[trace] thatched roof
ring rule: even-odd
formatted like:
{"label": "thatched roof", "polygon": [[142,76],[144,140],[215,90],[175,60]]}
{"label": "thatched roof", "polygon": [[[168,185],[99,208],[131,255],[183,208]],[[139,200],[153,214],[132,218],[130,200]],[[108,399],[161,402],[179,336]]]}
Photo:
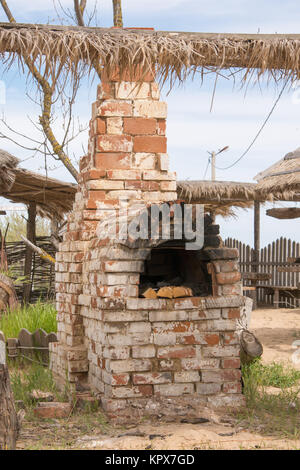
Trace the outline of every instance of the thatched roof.
{"label": "thatched roof", "polygon": [[20,24],[0,23],[0,53],[9,53],[2,56],[8,65],[12,59],[18,58],[22,61],[30,54],[31,59],[36,60],[36,67],[43,70],[44,64],[49,74],[59,63],[64,65],[65,73],[74,74],[79,66],[85,65],[90,70],[95,63],[105,67],[108,74],[117,66],[121,69],[133,69],[137,66],[141,66],[146,70],[155,63],[159,78],[169,79],[172,85],[175,79],[182,81],[189,75],[213,69],[217,70],[236,67],[244,70],[243,78],[248,79],[254,73],[256,78],[264,74],[276,80],[282,78],[293,80],[300,78],[300,34],[282,35],[261,35],[172,32],[125,28],[121,29]]}
{"label": "thatched roof", "polygon": [[258,199],[256,193],[256,184],[252,183],[247,183],[224,181],[209,181],[205,180],[191,181],[177,181],[177,191],[179,199],[183,199],[186,203],[203,204],[207,210],[212,209],[218,214],[225,216],[234,214],[233,208],[249,208],[253,206],[254,200]]}
{"label": "thatched roof", "polygon": [[269,194],[273,199],[290,200],[300,200],[300,147],[294,151],[288,153],[285,157],[262,172],[256,175],[254,179],[258,181],[257,190],[262,194]]}
{"label": "thatched roof", "polygon": [[[55,216],[60,219],[68,212],[72,209],[72,207],[77,189],[77,184],[65,183],[55,179],[51,178],[17,167],[18,159],[6,152],[0,149],[0,191],[0,196],[8,199],[13,202],[28,204],[33,203],[37,203],[37,209],[39,214],[51,217]],[[10,186],[1,183],[7,180],[7,168],[10,164],[11,169],[9,170],[10,176]],[[1,164],[6,161],[6,166]]]}
{"label": "thatched roof", "polygon": [[15,157],[5,151],[0,149],[0,191],[9,191],[15,180],[15,174],[13,170],[18,164],[19,160]]}

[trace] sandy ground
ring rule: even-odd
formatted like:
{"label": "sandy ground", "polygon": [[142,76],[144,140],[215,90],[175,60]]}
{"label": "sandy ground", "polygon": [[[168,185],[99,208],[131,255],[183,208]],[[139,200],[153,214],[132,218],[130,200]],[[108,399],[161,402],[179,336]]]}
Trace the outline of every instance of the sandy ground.
{"label": "sandy ground", "polygon": [[[28,424],[22,432],[17,448],[45,448],[43,442],[49,442],[50,432],[54,443],[57,438],[57,446],[61,448],[61,432],[67,440],[64,448],[74,449],[121,450],[132,450],[136,449],[147,450],[154,450],[231,449],[300,449],[300,440],[280,438],[273,436],[265,436],[251,432],[247,428],[247,424],[238,421],[232,417],[218,414],[210,410],[204,410],[203,417],[209,418],[209,422],[200,424],[182,423],[142,423],[137,426],[113,427],[106,431],[100,431],[101,427],[96,427],[84,433],[73,420],[65,423],[61,420],[57,420],[57,424],[48,425],[35,423]],[[257,336],[264,346],[263,361],[269,363],[273,361],[289,363],[300,369],[300,364],[292,363],[292,354],[298,351],[292,347],[293,342],[300,338],[300,309],[261,309],[252,312],[250,328]],[[300,342],[299,344],[299,360],[300,358]]]}
{"label": "sandy ground", "polygon": [[[252,312],[250,324],[250,329],[263,344],[264,350],[262,358],[265,363],[269,363],[274,361],[288,363],[292,365],[296,369],[300,370],[300,309],[259,309]],[[299,340],[298,347],[292,344]]]}

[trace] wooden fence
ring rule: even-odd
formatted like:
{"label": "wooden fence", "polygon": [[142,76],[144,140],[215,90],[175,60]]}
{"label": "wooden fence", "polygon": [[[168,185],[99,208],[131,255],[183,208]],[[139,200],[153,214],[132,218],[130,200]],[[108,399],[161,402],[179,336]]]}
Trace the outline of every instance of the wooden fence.
{"label": "wooden fence", "polygon": [[[257,271],[263,273],[268,273],[272,275],[270,280],[257,283],[263,285],[278,286],[297,287],[300,282],[300,272],[278,272],[277,268],[281,266],[289,266],[288,258],[295,258],[300,257],[300,243],[281,237],[260,250]],[[255,271],[255,253],[253,248],[235,239],[227,238],[224,243],[227,247],[239,249],[239,257],[240,269],[242,273]],[[284,294],[285,298],[280,298],[280,307],[296,307],[300,305],[300,301],[294,296],[292,292]],[[258,289],[258,302],[262,304],[272,304],[274,299],[272,295],[268,294],[266,289]]]}
{"label": "wooden fence", "polygon": [[30,333],[27,329],[23,328],[19,333],[18,338],[9,338],[5,339],[4,333],[0,331],[0,338],[6,345],[8,357],[14,359],[19,358],[23,358],[33,362],[41,363],[47,366],[49,359],[49,342],[57,342],[57,337],[56,333],[47,333],[41,328],[37,329],[34,333]]}
{"label": "wooden fence", "polygon": [[[30,301],[33,302],[41,298],[45,300],[54,298],[55,280],[54,282],[55,271],[54,266],[42,259],[34,252],[31,275],[32,289]],[[9,269],[12,271],[14,280],[21,278],[24,274],[24,270],[26,246],[23,241],[16,242],[6,242],[6,249]],[[55,249],[49,237],[37,237],[36,241],[36,245],[43,249],[55,258]],[[17,295],[21,300],[24,286],[21,280],[16,286]]]}

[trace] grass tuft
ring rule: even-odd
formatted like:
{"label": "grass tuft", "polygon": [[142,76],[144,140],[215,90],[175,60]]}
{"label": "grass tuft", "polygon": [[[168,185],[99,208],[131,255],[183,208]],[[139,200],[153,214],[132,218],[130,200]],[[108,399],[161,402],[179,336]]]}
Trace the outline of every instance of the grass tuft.
{"label": "grass tuft", "polygon": [[25,328],[32,333],[40,328],[44,329],[46,333],[57,332],[57,326],[56,315],[57,313],[52,303],[43,303],[39,301],[35,304],[20,307],[13,311],[9,311],[0,317],[0,329],[4,334],[6,338],[13,338],[17,337],[21,329]]}
{"label": "grass tuft", "polygon": [[[300,389],[300,385],[297,387],[300,377],[300,372],[289,366],[278,363],[274,363],[267,365],[262,364],[260,360],[257,360],[252,363],[242,367],[243,387],[243,392],[246,398],[247,407],[238,413],[238,417],[245,427],[251,430],[259,431],[261,434],[274,435],[286,438],[300,438],[300,401],[299,397]],[[266,387],[278,387],[278,393],[272,393]]]}
{"label": "grass tuft", "polygon": [[34,364],[21,368],[21,361],[18,368],[15,364],[10,370],[10,381],[15,401],[22,400],[26,408],[32,407],[35,403],[31,396],[32,390],[38,390],[50,393],[54,395],[56,401],[64,401],[65,397],[59,391],[53,379],[51,371],[40,364]]}

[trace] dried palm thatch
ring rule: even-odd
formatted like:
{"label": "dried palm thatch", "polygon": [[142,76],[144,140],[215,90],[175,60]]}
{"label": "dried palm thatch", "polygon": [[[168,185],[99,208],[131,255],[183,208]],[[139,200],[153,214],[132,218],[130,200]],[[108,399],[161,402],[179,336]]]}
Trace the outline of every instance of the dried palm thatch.
{"label": "dried palm thatch", "polygon": [[289,153],[282,159],[264,171],[255,176],[255,180],[258,180],[257,190],[262,196],[268,194],[272,199],[291,200],[300,200],[300,147],[294,151]]}
{"label": "dried palm thatch", "polygon": [[162,32],[144,29],[117,29],[15,24],[0,23],[0,52],[4,61],[9,65],[17,58],[22,65],[24,59],[29,55],[39,69],[49,76],[59,64],[63,66],[65,73],[75,74],[81,66],[90,70],[96,66],[105,67],[108,76],[118,67],[121,72],[128,69],[134,72],[134,68],[141,67],[145,72],[155,65],[158,76],[162,81],[169,80],[171,85],[177,80],[183,81],[190,75],[194,76],[196,72],[201,72],[202,79],[204,71],[231,68],[244,69],[243,77],[245,81],[253,75],[258,78],[264,74],[276,80],[283,79],[292,81],[300,78],[300,35],[257,35],[169,32]]}
{"label": "dried palm thatch", "polygon": [[177,181],[177,189],[178,197],[187,203],[202,204],[205,206],[205,210],[213,210],[217,215],[221,215],[225,217],[235,216],[234,208],[241,208],[246,209],[252,207],[255,199],[257,201],[256,184],[224,181],[209,181],[205,180],[191,181]]}
{"label": "dried palm thatch", "polygon": [[69,212],[72,208],[77,188],[76,184],[62,182],[58,180],[41,175],[18,167],[19,160],[4,150],[0,150],[0,196],[8,199],[13,202],[28,204],[32,203],[36,203],[37,207],[37,211],[40,215],[52,218],[54,216],[58,219],[62,219],[65,213]]}
{"label": "dried palm thatch", "polygon": [[0,150],[0,191],[9,191],[15,181],[15,177],[14,168],[18,165],[19,161],[18,159],[7,152],[3,150]]}
{"label": "dried palm thatch", "polygon": [[37,204],[37,211],[40,215],[52,218],[54,216],[59,220],[63,218],[64,214],[68,213],[72,208],[77,188],[76,184],[62,182],[58,180],[51,178],[23,169],[16,168],[15,171],[15,180],[13,185],[9,191],[0,191],[0,195],[8,199],[13,202],[29,204],[33,202]]}

